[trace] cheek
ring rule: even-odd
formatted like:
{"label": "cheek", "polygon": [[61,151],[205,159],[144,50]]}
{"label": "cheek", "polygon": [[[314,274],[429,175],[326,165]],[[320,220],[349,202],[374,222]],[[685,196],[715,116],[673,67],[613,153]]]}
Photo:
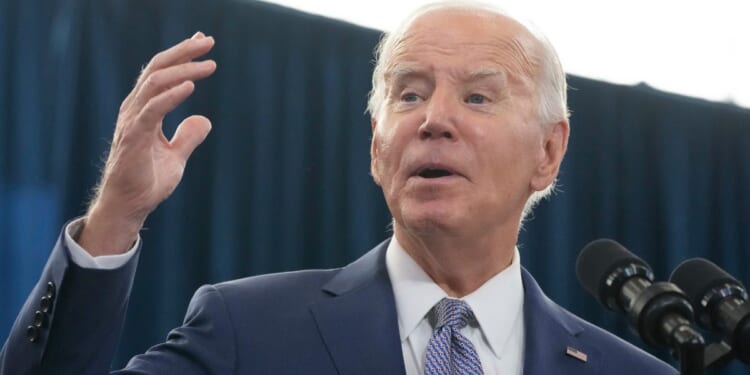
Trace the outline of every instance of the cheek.
{"label": "cheek", "polygon": [[[483,131],[478,138],[482,144],[478,158],[485,161],[484,167],[490,170],[490,174],[495,176],[499,182],[510,183],[509,179],[520,180],[527,178],[533,170],[538,158],[539,141],[535,132],[520,128],[507,127],[499,131]],[[536,126],[527,124],[523,126]]]}
{"label": "cheek", "polygon": [[373,135],[373,141],[377,152],[379,168],[382,169],[387,169],[391,167],[398,157],[394,154],[398,149],[397,143],[398,139],[396,130],[398,129],[397,126],[390,125],[392,126],[377,126]]}
{"label": "cheek", "polygon": [[390,154],[392,149],[390,140],[382,130],[377,130],[373,135],[373,168],[372,172],[379,185],[383,186],[383,184],[389,184],[389,172],[393,163],[393,156]]}

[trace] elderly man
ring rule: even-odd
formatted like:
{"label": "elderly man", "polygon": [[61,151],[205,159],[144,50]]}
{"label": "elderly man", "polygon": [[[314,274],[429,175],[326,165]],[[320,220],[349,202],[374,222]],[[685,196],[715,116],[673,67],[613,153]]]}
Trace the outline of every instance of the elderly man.
{"label": "elderly man", "polygon": [[[523,215],[553,186],[568,142],[565,76],[550,43],[508,16],[478,5],[442,4],[421,9],[381,43],[369,105],[372,121],[371,170],[393,216],[393,237],[342,269],[264,275],[200,288],[193,297],[183,325],[170,333],[167,341],[132,359],[124,372],[143,374],[572,374],[671,374],[675,369],[562,309],[544,296],[532,277],[521,268],[516,242]],[[176,188],[188,157],[211,129],[208,119],[196,116],[185,119],[170,142],[160,130],[163,117],[193,92],[193,81],[211,75],[217,65],[212,61],[193,62],[213,47],[213,39],[200,33],[154,57],[123,104],[99,192],[86,217],[68,224],[38,283],[16,322],[0,357],[0,371],[4,374],[41,373],[107,373],[119,333],[141,245],[138,235],[147,215]]]}

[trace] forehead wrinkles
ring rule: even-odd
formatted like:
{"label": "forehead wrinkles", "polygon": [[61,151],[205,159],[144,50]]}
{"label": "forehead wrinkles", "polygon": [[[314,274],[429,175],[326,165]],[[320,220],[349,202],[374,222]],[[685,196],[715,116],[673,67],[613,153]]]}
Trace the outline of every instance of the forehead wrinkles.
{"label": "forehead wrinkles", "polygon": [[[442,55],[448,58],[454,57],[464,59],[466,63],[466,70],[469,70],[471,64],[490,62],[499,65],[507,75],[508,80],[523,83],[529,83],[536,75],[540,64],[534,52],[529,50],[535,47],[533,42],[523,36],[502,37],[498,36],[491,36],[488,41],[462,41],[449,33],[440,32],[428,33],[408,33],[395,42],[384,71],[384,77],[387,84],[395,71],[412,70],[414,63],[418,62],[417,57],[422,53]],[[427,61],[429,66],[439,65],[440,61],[436,59],[432,61]],[[482,55],[480,60],[476,59],[477,55]]]}
{"label": "forehead wrinkles", "polygon": [[496,48],[489,50],[490,54],[494,50],[494,54],[498,62],[509,70],[509,74],[514,78],[525,79],[532,79],[536,76],[539,64],[538,60],[529,50],[532,46],[532,44],[520,37],[514,37],[509,40],[505,38],[496,38],[495,42]]}

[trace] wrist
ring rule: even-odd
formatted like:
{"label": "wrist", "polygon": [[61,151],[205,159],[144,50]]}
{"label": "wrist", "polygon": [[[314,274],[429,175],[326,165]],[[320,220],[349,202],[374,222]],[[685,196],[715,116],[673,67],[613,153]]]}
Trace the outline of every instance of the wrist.
{"label": "wrist", "polygon": [[108,210],[94,204],[89,210],[88,214],[84,219],[83,226],[76,240],[80,246],[93,256],[112,255],[121,254],[127,252],[132,246],[138,238],[138,234],[143,225],[145,218],[141,219],[133,218],[117,214],[118,211]]}

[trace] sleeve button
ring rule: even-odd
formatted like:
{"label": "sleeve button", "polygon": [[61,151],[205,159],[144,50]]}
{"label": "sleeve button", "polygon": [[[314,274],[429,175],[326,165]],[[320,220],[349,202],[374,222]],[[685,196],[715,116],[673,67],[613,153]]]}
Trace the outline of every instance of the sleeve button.
{"label": "sleeve button", "polygon": [[52,307],[52,299],[45,295],[41,298],[40,303],[40,308],[41,312],[45,313],[49,313]]}
{"label": "sleeve button", "polygon": [[35,313],[33,322],[33,326],[37,327],[38,328],[45,328],[47,325],[47,314],[37,310]]}
{"label": "sleeve button", "polygon": [[26,336],[30,342],[34,343],[38,340],[39,336],[39,332],[38,328],[31,325],[27,327],[27,329]]}
{"label": "sleeve button", "polygon": [[56,287],[54,282],[50,281],[47,284],[47,291],[46,296],[53,300],[54,300],[56,293]]}

